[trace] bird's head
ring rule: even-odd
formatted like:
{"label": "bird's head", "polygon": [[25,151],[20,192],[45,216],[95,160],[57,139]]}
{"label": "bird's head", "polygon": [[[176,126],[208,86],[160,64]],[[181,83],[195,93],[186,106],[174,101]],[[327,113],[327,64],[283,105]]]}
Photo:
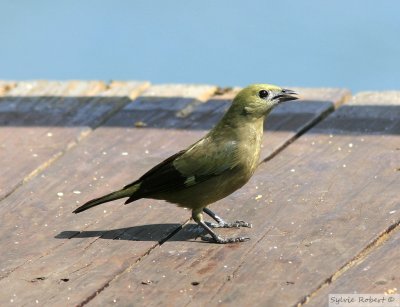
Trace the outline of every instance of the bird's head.
{"label": "bird's head", "polygon": [[294,95],[298,95],[293,91],[288,89],[284,89],[274,85],[266,84],[253,84],[241,90],[236,96],[233,101],[232,106],[235,111],[243,115],[258,118],[267,115],[272,109],[275,106],[282,102],[287,101],[298,99],[299,98]]}

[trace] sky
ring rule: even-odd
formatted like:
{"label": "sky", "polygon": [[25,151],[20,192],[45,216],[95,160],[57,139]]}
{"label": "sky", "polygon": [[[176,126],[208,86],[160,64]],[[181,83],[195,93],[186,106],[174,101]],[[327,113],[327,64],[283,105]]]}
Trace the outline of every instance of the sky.
{"label": "sky", "polygon": [[317,87],[344,87],[354,91],[400,89],[400,1],[394,0],[342,0],[328,1],[318,0],[244,1],[234,0],[172,1],[72,0],[0,0],[0,79],[7,80],[45,79],[58,80],[76,79],[117,80],[147,80],[153,83],[191,83],[214,84],[222,86],[245,86],[251,83],[270,83],[288,86]]}

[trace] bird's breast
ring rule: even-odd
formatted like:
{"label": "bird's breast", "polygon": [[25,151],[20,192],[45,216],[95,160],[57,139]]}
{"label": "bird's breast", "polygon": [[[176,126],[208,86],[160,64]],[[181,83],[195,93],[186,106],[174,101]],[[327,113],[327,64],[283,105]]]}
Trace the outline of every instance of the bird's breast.
{"label": "bird's breast", "polygon": [[251,177],[258,165],[259,161],[261,146],[263,131],[263,127],[262,122],[248,128],[241,136],[243,139],[238,143],[240,144],[239,149],[241,151],[240,155],[241,159],[241,166],[248,174]]}

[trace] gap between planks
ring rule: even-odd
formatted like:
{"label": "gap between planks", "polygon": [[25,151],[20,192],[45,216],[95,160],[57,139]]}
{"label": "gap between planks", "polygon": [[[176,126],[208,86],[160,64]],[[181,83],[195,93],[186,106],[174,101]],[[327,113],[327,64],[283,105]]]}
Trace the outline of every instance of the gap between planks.
{"label": "gap between planks", "polygon": [[309,130],[327,117],[332,113],[334,112],[336,108],[344,104],[352,98],[351,92],[347,92],[349,93],[343,95],[341,99],[339,99],[336,105],[333,104],[327,109],[320,114],[310,122],[309,123],[304,125],[291,139],[289,139],[283,144],[279,147],[273,152],[265,158],[260,161],[260,164],[265,163],[272,159],[286,148],[297,139],[300,137]]}
{"label": "gap between planks", "polygon": [[189,223],[191,219],[187,219],[184,224],[181,225],[174,230],[152,246],[140,256],[131,264],[129,266],[122,269],[118,272],[111,278],[102,285],[94,292],[89,296],[85,298],[82,302],[77,305],[77,307],[81,307],[84,306],[92,300],[99,294],[103,291],[115,280],[120,276],[126,272],[129,272],[133,268],[146,257],[156,248],[162,245],[163,244],[180,231],[183,227]]}
{"label": "gap between planks", "polygon": [[351,268],[360,264],[373,252],[382,246],[386,242],[387,242],[396,231],[400,231],[400,219],[390,226],[380,234],[370,243],[362,250],[347,263],[344,265],[336,272],[329,277],[313,291],[296,304],[294,306],[300,307],[305,305],[309,303],[319,292],[319,291],[328,286],[342,275]]}
{"label": "gap between planks", "polygon": [[[75,147],[96,129],[104,124],[108,120],[123,108],[130,102],[127,101],[117,106],[111,111],[107,113],[96,123],[95,122],[91,128],[90,126],[88,130],[83,131],[72,141],[66,144],[66,148],[61,150],[55,154],[42,164],[38,166],[21,180],[17,185],[4,195],[5,196],[0,197],[0,201],[2,201],[8,197],[25,184],[34,178],[41,173],[50,166],[56,161],[68,152]],[[133,99],[140,95],[142,93],[150,86],[149,82],[145,81],[132,93],[129,94],[129,97]],[[18,86],[18,82],[14,83],[13,82],[8,85],[3,86],[0,92],[1,94],[0,98],[5,96],[9,92],[13,89]],[[112,88],[114,81],[110,81],[105,83],[105,89],[97,94],[103,93]],[[133,97],[130,96],[134,93]]]}

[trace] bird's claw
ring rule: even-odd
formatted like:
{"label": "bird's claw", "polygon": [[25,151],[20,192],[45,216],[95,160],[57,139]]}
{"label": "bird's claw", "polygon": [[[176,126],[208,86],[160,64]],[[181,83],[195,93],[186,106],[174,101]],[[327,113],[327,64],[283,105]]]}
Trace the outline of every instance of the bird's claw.
{"label": "bird's claw", "polygon": [[229,238],[225,238],[219,237],[219,236],[215,238],[204,236],[202,236],[201,239],[208,242],[213,243],[223,244],[234,243],[249,241],[251,239],[248,237],[243,237]]}
{"label": "bird's claw", "polygon": [[250,223],[248,223],[242,220],[237,220],[239,221],[234,221],[236,222],[230,224],[236,225],[232,227],[245,227],[252,228],[252,224]]}
{"label": "bird's claw", "polygon": [[252,228],[252,224],[241,220],[236,221],[231,223],[224,222],[214,223],[206,222],[206,223],[209,227],[216,228],[236,228],[245,227]]}

